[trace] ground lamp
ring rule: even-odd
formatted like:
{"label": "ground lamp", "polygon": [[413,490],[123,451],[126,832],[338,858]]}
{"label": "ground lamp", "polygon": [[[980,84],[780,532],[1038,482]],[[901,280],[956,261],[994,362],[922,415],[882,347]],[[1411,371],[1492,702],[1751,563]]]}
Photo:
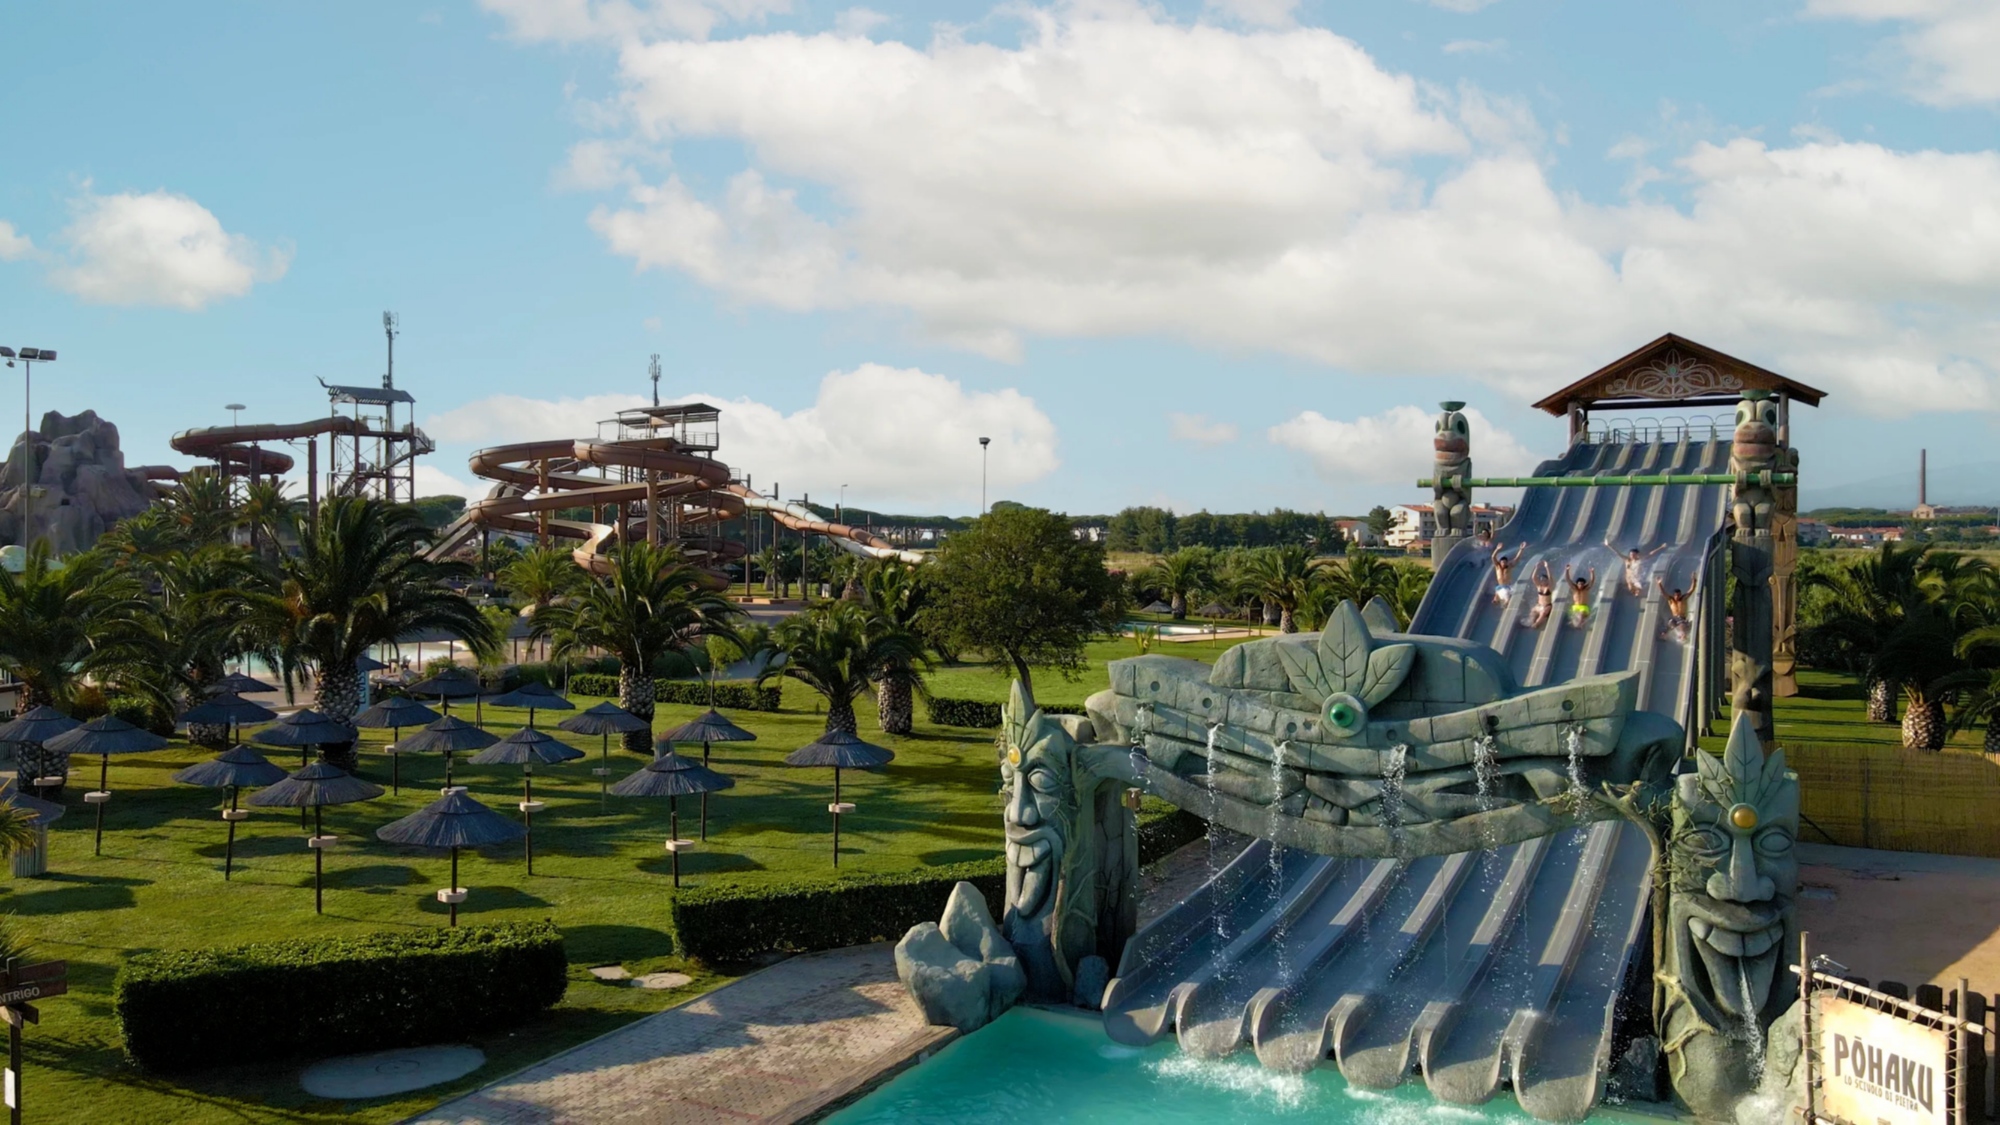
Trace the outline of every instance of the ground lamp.
{"label": "ground lamp", "polygon": [[257,703],[243,699],[234,689],[218,691],[180,716],[179,722],[186,724],[219,724],[229,729],[229,738],[232,743],[238,740],[240,726],[245,723],[258,723],[270,721],[278,717],[276,712]]}
{"label": "ground lamp", "polygon": [[447,714],[406,739],[398,740],[399,753],[416,753],[437,752],[443,755],[446,766],[446,787],[451,785],[454,752],[484,749],[499,741],[497,737],[472,724]]}
{"label": "ground lamp", "polygon": [[[735,724],[715,709],[711,708],[699,716],[662,736],[665,743],[691,743],[699,741],[703,748],[702,763],[703,767],[709,766],[711,744],[718,742],[755,741],[757,736]],[[701,803],[699,839],[706,840],[708,813],[708,798],[704,792]]]}
{"label": "ground lamp", "polygon": [[545,806],[532,797],[532,765],[537,762],[552,764],[584,757],[583,753],[532,727],[524,727],[503,738],[469,760],[475,765],[522,765],[524,786],[523,797],[518,806],[522,814],[525,841],[527,874],[532,875],[532,814]]}
{"label": "ground lamp", "polygon": [[484,697],[481,702],[491,702],[498,706],[529,709],[528,727],[533,728],[535,711],[541,709],[566,711],[575,709],[575,704],[540,682],[529,681],[506,693]]}
{"label": "ground lamp", "polygon": [[840,822],[841,814],[854,811],[855,805],[840,801],[840,770],[845,769],[874,769],[886,764],[895,757],[892,751],[865,742],[845,731],[829,730],[819,739],[787,756],[785,760],[786,765],[808,767],[832,767],[834,772],[834,801],[827,807],[833,818],[833,864],[837,868]]}
{"label": "ground lamp", "polygon": [[[476,677],[460,671],[449,671],[424,679],[403,689],[413,696],[437,698],[444,712],[448,717],[451,699],[477,698],[482,691]],[[475,721],[483,717],[476,709]]]}
{"label": "ground lamp", "polygon": [[451,886],[437,892],[437,899],[450,907],[450,925],[455,927],[459,904],[465,901],[467,890],[458,885],[458,852],[463,847],[476,848],[512,842],[526,834],[521,826],[469,797],[463,786],[447,786],[439,799],[425,808],[378,829],[377,837],[387,842],[430,848],[449,848],[451,853]]}
{"label": "ground lamp", "polygon": [[46,749],[72,754],[98,754],[101,760],[99,789],[84,794],[84,801],[96,807],[96,825],[93,855],[101,855],[104,809],[111,796],[108,786],[108,759],[110,755],[154,751],[167,747],[168,740],[111,715],[105,715],[50,739],[45,745]]}
{"label": "ground lamp", "polygon": [[323,858],[325,850],[337,843],[339,838],[323,834],[320,811],[327,805],[337,805],[374,799],[385,793],[380,787],[356,777],[322,759],[315,761],[252,796],[249,801],[254,806],[311,808],[313,812],[313,835],[307,840],[315,859],[315,913],[323,913]]}
{"label": "ground lamp", "polygon": [[674,887],[680,887],[679,853],[694,843],[678,837],[677,801],[680,796],[700,794],[705,798],[707,793],[733,787],[734,780],[675,753],[670,742],[662,741],[656,745],[656,756],[644,767],[612,787],[612,792],[622,796],[667,797],[669,802],[670,832],[665,846],[671,858]]}
{"label": "ground lamp", "polygon": [[232,672],[204,686],[211,694],[224,691],[239,694],[273,692],[277,691],[278,687],[240,672]]}
{"label": "ground lamp", "polygon": [[43,800],[20,791],[15,778],[9,778],[0,783],[0,805],[12,805],[34,815],[31,823],[35,838],[32,846],[16,848],[12,855],[12,873],[17,877],[36,877],[47,873],[48,827],[65,814],[66,810],[61,804]]}
{"label": "ground lamp", "polygon": [[592,771],[600,778],[601,804],[608,789],[608,779],[612,771],[608,764],[608,738],[611,733],[621,734],[650,730],[651,723],[634,715],[613,703],[606,701],[585,710],[558,723],[556,728],[566,732],[582,734],[598,733],[602,736],[601,753],[601,765]]}
{"label": "ground lamp", "polygon": [[242,788],[260,788],[272,785],[287,778],[285,771],[248,746],[238,744],[210,760],[183,769],[173,774],[172,779],[180,783],[228,790],[228,804],[221,814],[228,828],[225,856],[225,881],[233,875],[233,847],[237,823],[247,818],[248,810],[238,808],[238,796]]}
{"label": "ground lamp", "polygon": [[[81,726],[81,722],[66,715],[47,705],[39,705],[0,727],[0,742],[42,746],[51,738]],[[44,789],[63,786],[67,780],[66,775],[46,774],[46,763],[38,752],[33,776],[29,782],[39,797]],[[22,756],[17,752],[16,759],[18,764]]]}
{"label": "ground lamp", "polygon": [[386,748],[392,759],[392,793],[400,793],[400,729],[406,726],[418,726],[436,721],[440,715],[412,699],[401,696],[390,696],[377,702],[355,717],[354,724],[357,728],[378,729],[392,729],[392,743]]}

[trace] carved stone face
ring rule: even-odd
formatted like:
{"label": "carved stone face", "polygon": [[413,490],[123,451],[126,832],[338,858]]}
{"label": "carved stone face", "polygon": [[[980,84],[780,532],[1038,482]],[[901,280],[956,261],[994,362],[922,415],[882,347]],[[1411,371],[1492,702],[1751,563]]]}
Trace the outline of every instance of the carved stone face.
{"label": "carved stone face", "polygon": [[1733,441],[1733,452],[1736,459],[1749,462],[1767,461],[1775,458],[1779,415],[1778,403],[1768,398],[1746,398],[1738,403]]}
{"label": "carved stone face", "polygon": [[1465,415],[1457,408],[1464,404],[1447,403],[1435,423],[1434,443],[1435,459],[1439,461],[1455,461],[1463,458],[1469,453],[1469,426]]}
{"label": "carved stone face", "polygon": [[1723,759],[1699,752],[1697,773],[1679,776],[1674,803],[1671,841],[1672,891],[1669,904],[1670,966],[1700,1013],[1711,1022],[1742,1026],[1765,1015],[1789,939],[1799,865],[1794,850],[1799,808],[1797,779],[1786,771],[1781,750],[1765,758],[1748,723],[1736,724]]}
{"label": "carved stone face", "polygon": [[1068,837],[1077,801],[1073,780],[1073,744],[1061,728],[1036,713],[1035,720],[1010,731],[1001,766],[1004,799],[1003,816],[1009,874],[1009,904],[1014,915],[1025,920],[1039,919],[1049,911],[1069,843]]}

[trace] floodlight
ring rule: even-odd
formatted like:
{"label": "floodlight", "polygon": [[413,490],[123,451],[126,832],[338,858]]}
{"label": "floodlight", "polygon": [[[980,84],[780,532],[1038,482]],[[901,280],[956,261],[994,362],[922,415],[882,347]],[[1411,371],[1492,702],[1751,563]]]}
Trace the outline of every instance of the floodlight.
{"label": "floodlight", "polygon": [[16,353],[14,349],[9,347],[0,346],[0,358],[4,358],[11,359],[16,357]]}
{"label": "floodlight", "polygon": [[40,349],[31,347],[22,347],[19,352],[19,357],[26,360],[36,360],[40,358]]}
{"label": "floodlight", "polygon": [[43,349],[39,355],[40,361],[45,362],[55,361],[57,357],[55,350],[47,349]]}

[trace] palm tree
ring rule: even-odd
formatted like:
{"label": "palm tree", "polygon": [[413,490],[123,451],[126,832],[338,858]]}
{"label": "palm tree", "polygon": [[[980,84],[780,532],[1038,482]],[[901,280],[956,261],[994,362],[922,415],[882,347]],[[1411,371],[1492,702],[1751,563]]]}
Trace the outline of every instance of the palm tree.
{"label": "palm tree", "polygon": [[1169,595],[1172,619],[1183,620],[1187,617],[1189,599],[1212,586],[1214,578],[1214,555],[1209,549],[1200,547],[1185,547],[1166,555],[1142,572],[1142,578]]}
{"label": "palm tree", "polygon": [[[142,662],[148,651],[143,623],[147,607],[140,582],[134,576],[111,565],[106,556],[92,550],[72,554],[59,563],[52,559],[46,540],[37,540],[28,550],[22,571],[17,574],[0,567],[0,666],[22,682],[21,711],[45,704],[68,710],[76,686],[87,677],[110,682]],[[22,778],[54,776],[63,771],[67,755],[53,755],[18,753],[17,766]]]}
{"label": "palm tree", "polygon": [[1944,701],[1962,681],[1963,664],[1959,657],[1959,636],[1948,607],[1939,603],[1915,606],[1885,635],[1880,649],[1870,658],[1865,671],[1869,684],[1882,683],[1902,691],[1906,705],[1902,723],[1903,741],[1905,748],[1930,751],[1942,750],[1947,732]]}
{"label": "palm tree", "polygon": [[[1831,574],[1835,608],[1825,627],[1831,635],[1864,663],[1879,655],[1889,638],[1912,608],[1921,607],[1935,590],[1926,591],[1925,574],[1929,545],[1906,546],[1886,540],[1878,551]],[[1863,671],[1868,693],[1868,717],[1873,722],[1896,722],[1894,684]]]}
{"label": "palm tree", "polygon": [[[608,652],[620,660],[619,707],[650,722],[655,710],[656,689],[651,668],[660,657],[715,636],[733,636],[732,619],[741,611],[714,589],[707,574],[690,564],[677,545],[636,542],[622,544],[612,553],[609,573],[580,585],[573,596],[552,602],[533,617],[532,636],[549,639],[552,660]],[[650,747],[650,733],[640,730],[623,736],[627,749],[645,753]]]}
{"label": "palm tree", "polygon": [[[279,531],[293,522],[298,504],[286,494],[286,483],[260,480],[250,482],[245,490],[243,501],[236,513],[237,522],[248,530],[250,550],[259,555],[274,555],[279,547]],[[269,552],[264,549],[268,544]]]}
{"label": "palm tree", "polygon": [[909,734],[913,728],[913,696],[923,689],[922,672],[930,666],[917,622],[927,603],[927,587],[915,567],[896,559],[882,559],[868,566],[860,577],[864,590],[864,605],[891,627],[918,639],[917,660],[908,659],[908,653],[900,646],[890,653],[894,660],[876,671],[878,724],[884,733]]}
{"label": "palm tree", "polygon": [[1324,573],[1325,581],[1336,596],[1334,602],[1345,600],[1353,601],[1357,606],[1364,606],[1379,595],[1392,604],[1396,603],[1400,578],[1397,568],[1380,557],[1360,550],[1350,552],[1344,560],[1327,564]]}
{"label": "palm tree", "polygon": [[[200,698],[206,685],[222,677],[228,660],[253,652],[277,663],[258,607],[276,591],[273,574],[267,565],[243,548],[216,542],[166,556],[148,571],[158,590],[157,604],[147,621],[152,654],[130,674],[131,685],[172,713]],[[219,749],[228,727],[195,724],[189,727],[190,742]]]}
{"label": "palm tree", "polygon": [[1402,562],[1395,566],[1396,581],[1394,590],[1388,599],[1396,611],[1400,624],[1407,629],[1430,586],[1435,572],[1423,564],[1414,562]]}
{"label": "palm tree", "polygon": [[853,703],[885,669],[900,665],[921,666],[926,660],[922,642],[914,633],[854,603],[832,600],[785,619],[774,632],[786,659],[780,674],[798,680],[827,698],[828,708],[825,730],[856,733],[857,724]]}
{"label": "palm tree", "polygon": [[[498,644],[490,624],[469,599],[446,583],[471,577],[471,568],[455,562],[430,562],[421,554],[432,538],[415,509],[361,497],[334,497],[323,502],[317,527],[295,528],[300,550],[280,560],[278,590],[257,600],[257,622],[281,658],[288,680],[295,668],[309,667],[319,676],[317,710],[344,721],[358,710],[360,691],[359,659],[373,648],[420,630],[440,630],[464,641],[482,658],[498,654]],[[357,762],[351,746],[327,749],[328,761],[351,770]]]}
{"label": "palm tree", "polygon": [[1277,606],[1280,611],[1279,632],[1294,633],[1298,631],[1296,616],[1300,604],[1308,597],[1319,573],[1326,567],[1326,561],[1314,558],[1308,548],[1302,545],[1287,545],[1259,549],[1245,563],[1245,577],[1248,587],[1266,602]]}
{"label": "palm tree", "polygon": [[225,542],[238,521],[232,502],[228,479],[211,470],[199,470],[188,474],[163,498],[188,543]]}

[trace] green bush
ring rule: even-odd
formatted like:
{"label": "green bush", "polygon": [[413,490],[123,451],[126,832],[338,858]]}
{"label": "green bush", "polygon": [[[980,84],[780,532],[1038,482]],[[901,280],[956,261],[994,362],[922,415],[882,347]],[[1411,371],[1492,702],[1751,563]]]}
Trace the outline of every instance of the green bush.
{"label": "green bush", "polygon": [[[926,700],[927,713],[930,721],[937,725],[982,729],[998,728],[1001,724],[1001,703],[950,697],[932,697]],[[1084,708],[1071,705],[1045,704],[1040,707],[1048,715],[1080,715],[1085,713]]]}
{"label": "green bush", "polygon": [[162,737],[171,737],[175,731],[174,715],[163,705],[146,697],[120,694],[112,696],[106,701],[108,714]]}
{"label": "green bush", "polygon": [[167,1072],[235,1062],[276,1060],[306,1053],[323,1055],[456,1040],[515,1024],[555,1004],[565,991],[567,968],[562,936],[551,922],[377,933],[355,938],[304,939],[215,949],[139,953],[125,960],[113,985],[113,1003],[129,1057],[149,1070]]}
{"label": "green bush", "polygon": [[[780,709],[781,688],[774,686],[760,688],[748,683],[719,683],[714,686],[714,706],[737,710],[774,712]],[[709,686],[706,682],[679,680],[655,680],[656,702],[705,706],[710,704]],[[616,698],[618,694],[618,674],[575,674],[571,679],[571,689],[575,694]]]}

